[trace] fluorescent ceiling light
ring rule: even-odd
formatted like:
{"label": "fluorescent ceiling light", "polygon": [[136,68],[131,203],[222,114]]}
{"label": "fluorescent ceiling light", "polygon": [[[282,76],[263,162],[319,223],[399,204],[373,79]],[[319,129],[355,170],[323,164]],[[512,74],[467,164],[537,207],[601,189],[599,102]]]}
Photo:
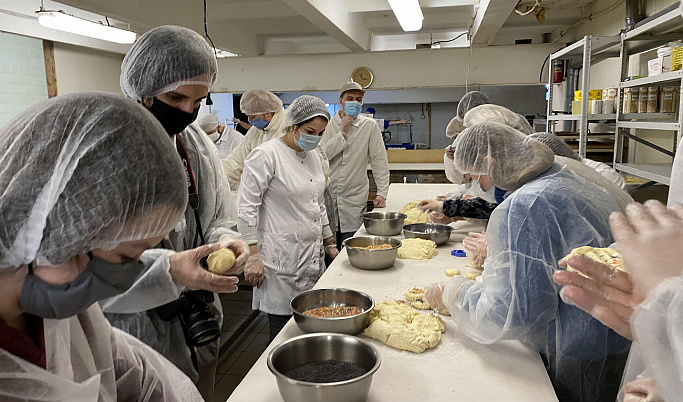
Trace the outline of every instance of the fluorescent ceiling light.
{"label": "fluorescent ceiling light", "polygon": [[402,29],[406,32],[419,31],[422,27],[422,23],[424,18],[418,0],[387,0],[400,24]]}
{"label": "fluorescent ceiling light", "polygon": [[218,49],[220,48],[215,48],[216,53],[216,57],[219,58],[234,57],[238,57],[239,55],[224,50]]}
{"label": "fluorescent ceiling light", "polygon": [[53,11],[41,10],[36,12],[38,15],[38,21],[42,26],[62,31],[94,38],[124,44],[128,44],[132,43],[136,40],[136,36],[135,32],[125,30],[105,25],[80,18],[67,14],[61,11]]}

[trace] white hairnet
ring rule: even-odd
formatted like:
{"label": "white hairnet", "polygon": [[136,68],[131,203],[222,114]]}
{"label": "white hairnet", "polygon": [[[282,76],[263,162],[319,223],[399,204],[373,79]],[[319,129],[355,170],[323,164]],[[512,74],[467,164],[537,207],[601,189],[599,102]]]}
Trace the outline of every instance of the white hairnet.
{"label": "white hairnet", "polygon": [[465,127],[469,127],[477,123],[484,122],[495,122],[509,126],[526,135],[530,134],[534,131],[531,126],[523,116],[508,109],[502,106],[491,104],[487,104],[478,106],[472,109],[465,114],[463,122]]}
{"label": "white hairnet", "polygon": [[464,95],[458,104],[457,111],[457,116],[461,122],[462,122],[466,113],[470,110],[478,106],[491,103],[488,97],[484,93],[477,91],[470,91]]}
{"label": "white hairnet", "polygon": [[549,147],[553,151],[555,155],[577,160],[580,161],[579,155],[566,144],[563,139],[550,132],[541,132],[539,133],[534,133],[528,136],[534,139]]}
{"label": "white hairnet", "polygon": [[274,112],[276,112],[282,108],[282,101],[276,95],[269,91],[261,89],[253,89],[245,92],[240,99],[240,109],[247,115],[256,115]]}
{"label": "white hairnet", "polygon": [[59,265],[71,257],[96,248],[112,249],[122,242],[145,239],[168,233],[177,223],[185,209],[187,194],[182,165],[171,142],[162,126],[144,107],[122,97],[103,93],[77,93],[57,97],[37,104],[21,113],[0,129],[2,145],[0,168],[0,212],[4,227],[0,234],[0,268],[27,264],[33,261],[40,265]]}
{"label": "white hairnet", "polygon": [[219,124],[219,119],[217,115],[211,114],[205,114],[200,116],[197,120],[197,124],[198,124],[200,128],[206,132],[213,130],[217,128]]}
{"label": "white hairnet", "polygon": [[458,116],[457,116],[452,119],[451,120],[447,126],[446,131],[446,136],[450,138],[456,138],[459,133],[463,131],[465,127],[464,126],[462,122],[459,118]]}
{"label": "white hairnet", "polygon": [[123,93],[128,97],[139,101],[143,98],[152,98],[176,89],[182,85],[203,85],[209,88],[215,83],[217,71],[217,62],[213,51],[204,38],[193,30],[184,27],[167,25],[155,28],[142,35],[133,45],[124,58],[121,69],[120,84]]}
{"label": "white hairnet", "polygon": [[318,116],[325,118],[329,123],[330,115],[324,101],[317,97],[309,95],[302,95],[295,99],[286,111],[286,124],[288,127],[292,125],[297,125]]}
{"label": "white hairnet", "polygon": [[461,132],[456,140],[456,148],[454,158],[455,166],[459,171],[473,175],[488,175],[496,186],[504,190],[513,191],[531,179],[548,169],[554,163],[554,154],[548,147],[505,125],[494,123],[478,123]]}

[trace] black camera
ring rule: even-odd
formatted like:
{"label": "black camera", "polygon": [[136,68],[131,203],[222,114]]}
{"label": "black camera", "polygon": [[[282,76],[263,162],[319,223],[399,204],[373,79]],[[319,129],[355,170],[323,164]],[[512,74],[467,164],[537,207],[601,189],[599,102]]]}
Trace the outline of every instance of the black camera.
{"label": "black camera", "polygon": [[214,300],[214,295],[212,292],[201,290],[195,291],[186,291],[182,292],[177,302],[178,310],[178,314],[186,331],[187,339],[190,344],[197,347],[206,345],[211,343],[220,337],[220,328],[215,316],[211,310],[210,305]]}

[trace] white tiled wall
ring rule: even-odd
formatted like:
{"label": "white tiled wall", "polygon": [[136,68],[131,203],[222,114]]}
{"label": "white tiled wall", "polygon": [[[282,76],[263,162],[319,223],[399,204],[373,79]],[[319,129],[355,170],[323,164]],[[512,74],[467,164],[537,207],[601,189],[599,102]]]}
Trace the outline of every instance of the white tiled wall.
{"label": "white tiled wall", "polygon": [[42,44],[42,40],[23,36],[0,32],[0,127],[21,111],[38,102],[48,98],[45,67]]}

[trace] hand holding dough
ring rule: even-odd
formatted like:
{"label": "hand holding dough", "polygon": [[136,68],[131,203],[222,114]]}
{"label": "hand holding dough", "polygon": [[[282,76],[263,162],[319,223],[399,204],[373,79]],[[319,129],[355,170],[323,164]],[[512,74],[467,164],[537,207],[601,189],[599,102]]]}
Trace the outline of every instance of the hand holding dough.
{"label": "hand holding dough", "polygon": [[236,258],[235,254],[232,250],[224,248],[210,254],[207,259],[208,270],[213,273],[217,274],[222,275],[226,274],[233,266],[235,262]]}

